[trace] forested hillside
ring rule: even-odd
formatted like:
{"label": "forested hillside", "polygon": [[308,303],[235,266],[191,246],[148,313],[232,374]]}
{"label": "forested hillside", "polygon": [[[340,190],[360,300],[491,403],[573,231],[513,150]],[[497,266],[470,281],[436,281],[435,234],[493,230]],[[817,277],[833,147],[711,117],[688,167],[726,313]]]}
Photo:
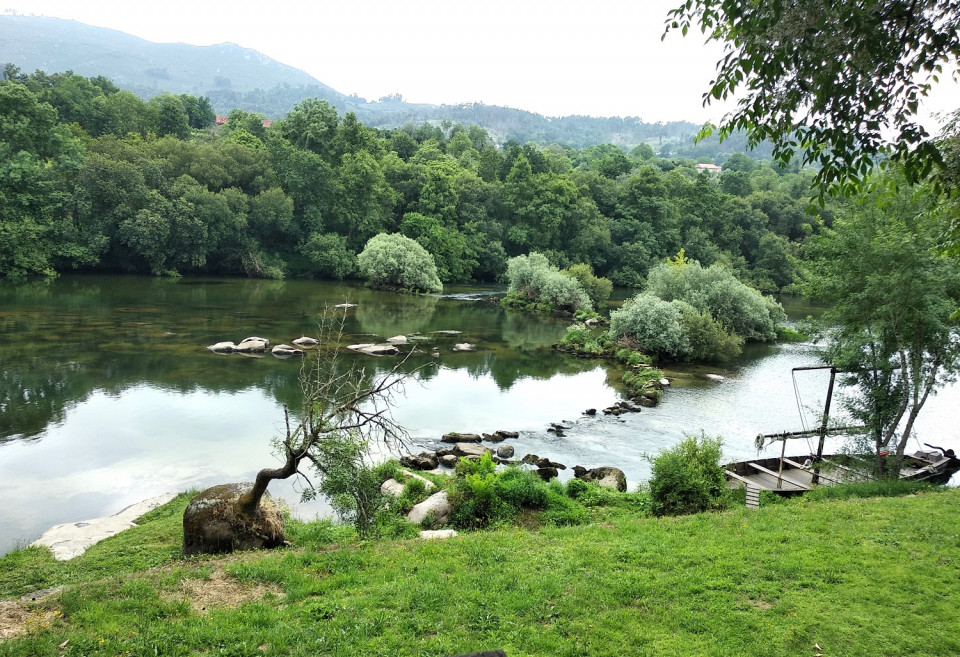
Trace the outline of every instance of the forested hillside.
{"label": "forested hillside", "polygon": [[722,174],[699,173],[691,160],[657,157],[646,143],[629,151],[608,144],[575,150],[552,144],[509,142],[498,148],[484,129],[460,124],[380,130],[366,126],[352,114],[341,116],[322,100],[303,100],[286,118],[265,128],[261,117],[236,109],[227,124],[215,129],[209,100],[188,95],[160,95],[147,102],[101,78],[37,73],[27,76],[8,69],[8,79],[0,82],[0,275],[11,279],[77,269],[163,274],[348,277],[356,273],[356,255],[375,234],[399,232],[419,242],[434,256],[441,281],[495,281],[504,275],[507,258],[537,250],[561,267],[584,262],[619,285],[639,285],[650,267],[681,250],[704,265],[722,262],[758,288],[769,292],[790,284],[795,277],[791,257],[799,242],[818,229],[822,219],[806,213],[810,172],[785,172],[738,153],[725,160]]}
{"label": "forested hillside", "polygon": [[[153,43],[125,33],[62,19],[32,16],[1,15],[0,20],[0,68],[9,63],[28,74],[41,69],[49,74],[71,72],[86,76],[102,76],[145,100],[165,92],[208,97],[215,112],[225,114],[234,109],[260,113],[271,119],[281,118],[303,99],[324,99],[342,115],[352,112],[368,127],[397,128],[407,123],[446,122],[481,125],[498,144],[511,139],[519,141],[555,142],[577,147],[608,143],[632,146],[649,141],[658,152],[663,145],[683,144],[689,149],[698,126],[688,122],[646,123],[639,117],[547,117],[527,111],[475,103],[443,106],[407,103],[399,94],[372,100],[341,93],[304,72],[249,49],[228,43],[211,46]],[[717,148],[696,150],[714,157]],[[723,149],[728,153],[742,150],[742,145]]]}

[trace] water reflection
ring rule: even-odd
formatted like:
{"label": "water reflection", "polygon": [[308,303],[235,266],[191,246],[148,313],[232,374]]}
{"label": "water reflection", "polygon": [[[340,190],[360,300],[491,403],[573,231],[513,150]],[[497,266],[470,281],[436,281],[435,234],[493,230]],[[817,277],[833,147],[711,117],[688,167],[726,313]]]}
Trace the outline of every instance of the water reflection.
{"label": "water reflection", "polygon": [[[521,431],[514,443],[518,454],[535,453],[572,465],[616,465],[625,471],[632,486],[650,475],[645,457],[695,431],[724,436],[728,458],[755,456],[753,437],[760,432],[791,430],[814,424],[826,387],[825,374],[809,373],[798,380],[801,409],[808,419],[800,421],[790,368],[818,363],[812,345],[753,346],[726,367],[679,367],[668,372],[675,382],[659,408],[617,418],[582,415],[587,408],[603,408],[618,399],[619,370],[595,361],[576,359],[549,349],[565,332],[569,321],[503,312],[484,292],[443,297],[401,297],[346,284],[219,279],[178,281],[126,277],[74,276],[47,283],[0,287],[0,493],[7,502],[0,512],[0,553],[31,540],[53,524],[112,514],[129,504],[163,492],[252,478],[258,469],[276,463],[269,440],[280,433],[283,404],[298,407],[300,360],[214,355],[205,346],[257,334],[278,343],[314,333],[324,309],[347,300],[359,306],[346,314],[346,342],[418,332],[429,339],[409,361],[411,367],[427,365],[396,408],[396,419],[409,430],[414,447],[430,447],[445,432]],[[921,440],[960,449],[953,427],[960,423],[960,394],[955,387],[931,399],[917,426]],[[299,505],[297,488],[288,483],[270,487],[306,516],[325,511],[321,505]],[[358,362],[371,373],[392,367],[396,359],[347,355],[343,365]],[[565,422],[570,428],[563,438],[545,431],[551,422]],[[478,345],[475,352],[455,353],[451,347],[462,340]],[[707,380],[707,372],[728,376],[722,384]],[[793,303],[794,315],[808,315],[810,310]]]}

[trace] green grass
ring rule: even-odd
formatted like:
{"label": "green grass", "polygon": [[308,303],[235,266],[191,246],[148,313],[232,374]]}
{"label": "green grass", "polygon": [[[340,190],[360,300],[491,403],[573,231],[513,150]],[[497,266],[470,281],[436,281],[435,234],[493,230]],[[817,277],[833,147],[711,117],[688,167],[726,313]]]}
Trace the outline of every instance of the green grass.
{"label": "green grass", "polygon": [[[464,534],[450,541],[356,541],[350,529],[324,523],[291,523],[292,548],[217,558],[181,559],[179,521],[188,496],[183,496],[145,517],[142,525],[99,544],[78,559],[60,564],[34,547],[0,558],[0,598],[19,596],[31,588],[66,587],[35,605],[61,614],[35,622],[28,636],[0,642],[0,655],[447,655],[500,647],[511,655],[814,655],[818,644],[823,655],[960,655],[960,519],[960,490],[914,492],[912,496],[839,500],[803,498],[788,503],[676,518],[644,518],[635,496],[622,505],[592,507],[593,523],[571,527],[543,524],[535,531],[513,528]],[[198,611],[183,594],[185,583],[210,581],[219,572],[235,585],[262,590],[237,606],[213,605]]]}

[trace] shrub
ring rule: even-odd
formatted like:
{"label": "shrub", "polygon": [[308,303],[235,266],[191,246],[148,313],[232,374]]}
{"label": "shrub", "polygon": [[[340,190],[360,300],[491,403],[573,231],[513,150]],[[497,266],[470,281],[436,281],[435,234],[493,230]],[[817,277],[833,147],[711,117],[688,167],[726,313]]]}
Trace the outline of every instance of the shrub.
{"label": "shrub", "polygon": [[689,341],[683,330],[681,322],[682,310],[679,305],[670,303],[648,293],[642,293],[627,302],[619,309],[610,314],[610,334],[615,339],[627,336],[635,340],[642,351],[656,358],[670,358],[675,359],[684,357],[689,351]]}
{"label": "shrub", "polygon": [[688,303],[700,312],[708,313],[729,331],[748,341],[773,341],[776,337],[776,326],[785,321],[786,316],[780,304],[738,280],[734,274],[722,265],[715,264],[703,269],[699,262],[684,259],[660,264],[652,268],[648,276],[646,292],[666,301],[680,300]]}
{"label": "shrub", "polygon": [[313,266],[315,272],[331,279],[342,280],[354,273],[357,267],[357,256],[348,249],[346,237],[331,233],[313,233],[310,237],[299,249],[301,253],[309,259]]}
{"label": "shrub", "polygon": [[681,307],[681,325],[689,343],[688,358],[695,361],[706,361],[723,360],[734,358],[742,353],[743,338],[727,331],[723,325],[706,312],[699,311],[692,306],[683,302],[677,302]]}
{"label": "shrub", "polygon": [[433,258],[418,242],[399,234],[390,235],[382,233],[370,239],[358,257],[358,264],[361,272],[373,285],[425,292],[441,292],[442,287]]}
{"label": "shrub", "polygon": [[595,276],[593,269],[589,264],[579,263],[565,269],[560,272],[578,281],[592,303],[593,308],[603,308],[606,304],[612,292],[613,284],[609,279]]}
{"label": "shrub", "polygon": [[689,514],[708,510],[722,505],[726,497],[725,474],[720,464],[722,439],[700,436],[687,436],[678,445],[661,451],[652,461],[652,476],[649,484],[651,499],[651,510],[656,516]]}
{"label": "shrub", "polygon": [[510,259],[507,268],[508,290],[503,304],[509,307],[526,305],[538,310],[564,310],[572,313],[582,309],[592,310],[590,299],[578,281],[572,277],[563,275],[557,268],[550,264],[546,257],[538,253],[532,253],[528,256],[521,255]]}
{"label": "shrub", "polygon": [[387,501],[380,489],[381,482],[376,470],[365,463],[366,443],[347,433],[333,434],[319,442],[316,456],[312,463],[323,476],[316,490],[329,498],[334,511],[343,521],[352,523],[361,536],[369,535],[375,527],[377,514],[386,506]]}

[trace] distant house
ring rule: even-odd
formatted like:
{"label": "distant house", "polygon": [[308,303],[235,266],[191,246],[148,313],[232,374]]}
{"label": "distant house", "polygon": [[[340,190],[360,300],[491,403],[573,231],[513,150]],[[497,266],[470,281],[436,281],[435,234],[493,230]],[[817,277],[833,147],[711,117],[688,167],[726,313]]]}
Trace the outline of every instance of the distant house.
{"label": "distant house", "polygon": [[714,175],[718,175],[722,172],[722,167],[718,165],[706,163],[700,163],[696,164],[694,168],[699,172],[706,172]]}

